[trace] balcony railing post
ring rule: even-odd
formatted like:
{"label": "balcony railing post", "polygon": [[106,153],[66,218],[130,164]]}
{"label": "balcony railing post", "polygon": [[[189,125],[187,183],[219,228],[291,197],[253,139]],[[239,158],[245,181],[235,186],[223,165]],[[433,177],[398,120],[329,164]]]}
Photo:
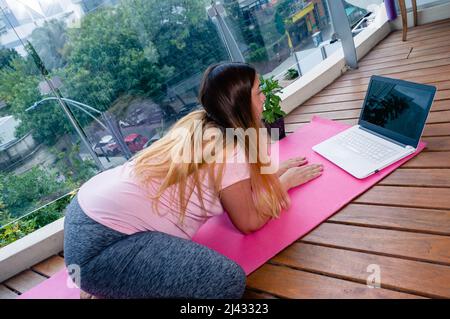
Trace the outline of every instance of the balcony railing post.
{"label": "balcony railing post", "polygon": [[342,0],[327,0],[331,17],[334,29],[334,31],[338,34],[342,44],[345,59],[348,66],[353,69],[358,69],[357,55],[352,33],[348,19],[345,10],[344,5]]}

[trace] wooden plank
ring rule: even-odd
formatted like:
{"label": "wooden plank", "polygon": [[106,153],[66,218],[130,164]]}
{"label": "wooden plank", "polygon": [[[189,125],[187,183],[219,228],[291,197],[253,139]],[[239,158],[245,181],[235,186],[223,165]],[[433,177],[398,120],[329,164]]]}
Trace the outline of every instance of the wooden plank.
{"label": "wooden plank", "polygon": [[380,185],[384,185],[407,186],[414,186],[443,187],[450,187],[450,169],[398,169],[387,177],[377,184]]}
{"label": "wooden plank", "polygon": [[350,71],[342,75],[340,79],[346,81],[344,80],[349,80],[361,78],[369,77],[373,75],[381,75],[390,76],[388,75],[402,72],[415,71],[426,69],[433,67],[445,67],[450,65],[450,58],[446,58],[442,59],[415,63],[413,63],[396,67],[391,67],[380,69],[361,72]]}
{"label": "wooden plank", "polygon": [[23,293],[34,287],[47,279],[47,278],[34,272],[30,270],[25,270],[19,274],[7,280],[3,284],[21,293]]}
{"label": "wooden plank", "polygon": [[382,50],[378,51],[374,50],[371,51],[362,59],[367,60],[379,59],[384,57],[399,56],[403,56],[406,58],[413,50],[425,52],[424,51],[436,49],[446,45],[440,42],[434,42],[419,46],[412,45],[404,47],[400,47],[395,50]]}
{"label": "wooden plank", "polygon": [[450,189],[446,188],[416,187],[379,186],[378,186],[375,186],[353,201],[355,203],[388,205],[408,207],[427,208],[444,209],[446,210],[450,208]]}
{"label": "wooden plank", "polygon": [[[328,103],[312,105],[302,105],[298,107],[292,111],[288,114],[287,119],[294,115],[303,114],[315,114],[323,112],[329,112],[343,110],[350,110],[361,109],[363,104],[363,100],[356,101],[352,101],[336,103]],[[432,105],[431,112],[444,111],[450,110],[450,100],[443,100],[441,101],[434,101]]]}
{"label": "wooden plank", "polygon": [[450,137],[448,136],[443,136],[439,137],[423,137],[425,138],[421,139],[427,143],[426,150],[431,151],[450,151]]}
{"label": "wooden plank", "polygon": [[[366,92],[368,88],[368,84],[364,84],[360,85],[354,86],[334,89],[324,89],[313,97],[319,97],[336,95],[356,93],[362,92]],[[450,74],[445,73],[438,79],[436,79],[436,76],[430,76],[424,79],[410,79],[414,81],[414,82],[419,83],[431,85],[436,87],[438,91],[443,90],[450,90]]]}
{"label": "wooden plank", "polygon": [[323,112],[335,111],[344,110],[350,110],[361,109],[363,103],[362,99],[357,101],[352,101],[337,103],[328,103],[313,105],[306,105],[302,104],[292,111],[287,115],[286,119],[288,119],[294,115],[303,114],[315,114]]}
{"label": "wooden plank", "polygon": [[376,205],[367,205],[350,203],[327,221],[344,223],[359,226],[367,226],[380,227],[398,230],[406,230],[427,233],[431,233],[443,235],[450,235],[450,210],[439,210],[399,207]]}
{"label": "wooden plank", "polygon": [[[334,95],[318,96],[311,98],[301,105],[305,106],[309,106],[322,104],[326,104],[330,105],[338,103],[357,101],[361,107],[363,105],[366,94],[365,90],[364,92],[347,93],[343,93]],[[449,88],[444,90],[437,90],[435,97],[435,101],[445,100],[444,104],[450,105],[450,92]],[[446,86],[450,87],[450,81]]]}
{"label": "wooden plank", "polygon": [[450,168],[450,152],[422,152],[401,166],[404,168]]}
{"label": "wooden plank", "polygon": [[[425,127],[422,137],[445,136],[449,136],[450,134],[450,123],[437,123],[433,124],[427,124]],[[288,132],[292,132],[304,125],[308,124],[310,122],[304,122],[300,123],[286,123],[286,129]],[[355,118],[347,121],[346,124],[351,125],[355,125],[358,123],[358,119]]]}
{"label": "wooden plank", "polygon": [[424,129],[423,135],[424,137],[433,136],[441,136],[450,135],[450,123],[436,123],[434,124],[427,124]]}
{"label": "wooden plank", "polygon": [[[443,20],[435,21],[434,22],[425,24],[410,28],[408,28],[408,35],[414,35],[421,34],[429,32],[433,30],[439,30],[443,28],[445,28],[449,26],[450,22],[447,18]],[[402,41],[402,30],[398,30],[396,31],[392,31],[389,36],[391,41]]]}
{"label": "wooden plank", "polygon": [[380,284],[381,288],[393,289],[433,298],[450,298],[450,267],[439,265],[370,254],[314,245],[302,243],[295,243],[273,258],[271,262],[278,264],[285,265],[298,269],[315,272],[344,279],[356,281],[366,284],[368,276],[374,272],[367,269],[370,265],[374,265],[380,268]]}
{"label": "wooden plank", "polygon": [[[439,44],[437,45],[443,46],[448,43],[449,33],[448,35],[449,27],[443,28],[434,34],[421,34],[420,36],[412,38],[407,41],[395,42],[397,41],[381,43],[375,47],[370,51],[370,59],[374,54],[378,54],[381,52],[391,54],[396,51],[404,50],[404,49],[412,47],[420,49],[434,45]],[[436,35],[441,35],[438,40],[436,39]],[[429,37],[426,39],[419,37]],[[395,46],[395,50],[391,49]]]}
{"label": "wooden plank", "polygon": [[32,271],[33,270],[48,277],[50,277],[65,267],[64,258],[61,257],[57,255],[55,255],[32,267]]}
{"label": "wooden plank", "polygon": [[[444,65],[440,66],[431,67],[423,69],[411,70],[397,72],[389,74],[388,76],[393,78],[404,79],[409,79],[413,81],[415,79],[424,78],[429,76],[442,74],[450,71],[450,65]],[[327,89],[332,89],[342,87],[353,86],[365,84],[369,83],[371,74],[363,77],[352,79],[343,79],[342,76],[337,80],[332,83],[325,88]]]}
{"label": "wooden plank", "polygon": [[357,70],[350,72],[355,73],[359,73],[376,70],[381,70],[381,69],[398,67],[404,65],[411,65],[409,64],[424,62],[450,58],[450,51],[439,53],[433,54],[429,54],[421,56],[417,56],[411,57],[410,55],[408,59],[405,58],[392,61],[381,62],[376,64],[366,65],[360,65]]}
{"label": "wooden plank", "polygon": [[436,38],[422,39],[412,39],[408,41],[398,43],[392,47],[381,47],[375,46],[371,51],[371,53],[387,53],[403,51],[403,50],[408,49],[412,47],[414,48],[421,49],[429,45],[439,44],[441,46],[447,44],[450,39],[450,35],[448,33],[449,29],[442,29],[443,32],[447,31],[447,35],[441,36],[439,40],[434,39]]}
{"label": "wooden plank", "polygon": [[412,51],[407,53],[402,53],[397,55],[387,56],[383,56],[373,59],[366,59],[365,56],[362,60],[358,61],[358,66],[364,66],[376,64],[380,63],[411,58],[416,57],[426,56],[428,54],[435,54],[448,52],[450,49],[450,45],[445,45],[440,47],[434,48],[424,51],[416,51],[412,47]]}
{"label": "wooden plank", "polygon": [[420,261],[438,263],[448,266],[450,265],[450,237],[446,236],[393,230],[364,227],[331,223],[324,223],[300,240],[303,242],[317,244],[369,253],[375,253],[387,256],[403,258]]}
{"label": "wooden plank", "polygon": [[250,289],[246,289],[242,298],[243,299],[277,299],[276,297],[267,293],[263,292],[258,292]]}
{"label": "wooden plank", "polygon": [[437,41],[441,41],[441,46],[446,45],[444,44],[449,43],[445,41],[448,40],[450,28],[446,27],[448,28],[443,28],[439,30],[435,30],[435,32],[431,32],[427,34],[422,34],[415,37],[405,42],[403,41],[398,42],[396,41],[390,41],[383,43],[378,44],[374,49],[373,52],[385,52],[401,50],[405,48],[427,46],[425,45],[433,44]]}
{"label": "wooden plank", "polygon": [[319,116],[323,118],[334,120],[341,119],[350,119],[359,118],[360,113],[362,109],[357,109],[355,110],[346,110],[331,112],[312,113],[304,114],[291,114],[285,119],[285,123],[308,122],[310,122],[313,116]]}
{"label": "wooden plank", "polygon": [[373,298],[421,298],[417,296],[380,288],[374,289],[362,284],[320,275],[268,264],[266,264],[260,268],[249,276],[247,280],[247,285],[252,288],[265,291],[276,296],[284,298],[350,298],[354,299]]}
{"label": "wooden plank", "polygon": [[[323,118],[334,120],[345,119],[359,119],[360,115],[361,109],[356,109],[354,110],[343,110],[324,112],[311,113],[301,114],[303,113],[297,114],[292,113],[287,117],[284,122],[288,124],[310,122],[314,116],[319,116]],[[450,122],[450,111],[438,111],[434,112],[430,112],[426,122],[428,124]]]}
{"label": "wooden plank", "polygon": [[3,299],[16,299],[19,295],[14,292],[5,286],[1,284],[0,285],[0,300]]}
{"label": "wooden plank", "polygon": [[[445,28],[440,28],[432,30],[428,32],[422,32],[416,36],[414,37],[409,41],[406,42],[409,43],[415,43],[420,42],[424,40],[434,39],[439,41],[440,38],[441,40],[444,36],[448,35],[448,33],[450,29],[450,25],[448,24],[447,23]],[[394,49],[398,47],[398,46],[406,43],[401,40],[403,39],[399,39],[395,40],[391,38],[392,39],[387,39],[390,41],[384,41],[381,43],[377,44],[376,48],[379,49],[384,49],[389,48]]]}
{"label": "wooden plank", "polygon": [[[448,20],[444,23],[433,25],[428,25],[430,24],[419,26],[417,26],[412,28],[408,28],[408,35],[412,38],[416,38],[416,37],[428,34],[432,34],[436,32],[440,32],[443,30],[447,29],[449,27]],[[379,44],[390,43],[398,43],[403,42],[402,39],[402,34],[401,36],[402,31],[401,30],[399,35],[399,31],[393,31]],[[410,41],[411,39],[407,40]]]}
{"label": "wooden plank", "polygon": [[[326,96],[315,96],[311,98],[303,104],[304,106],[311,105],[329,103],[335,103],[351,101],[359,101],[364,100],[366,94],[365,90],[364,92],[346,93],[341,93],[336,95]],[[360,101],[360,105],[362,104]]]}

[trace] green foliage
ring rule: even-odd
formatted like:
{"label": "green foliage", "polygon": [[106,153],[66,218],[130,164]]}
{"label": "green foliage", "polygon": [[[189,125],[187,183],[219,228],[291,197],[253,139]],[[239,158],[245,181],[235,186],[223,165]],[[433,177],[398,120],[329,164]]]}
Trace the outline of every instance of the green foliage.
{"label": "green foliage", "polygon": [[268,60],[268,56],[265,47],[260,47],[255,43],[251,43],[249,47],[250,49],[250,54],[248,60],[250,62],[259,62],[263,61]]}
{"label": "green foliage", "polygon": [[74,189],[79,187],[82,183],[86,181],[99,172],[94,162],[90,160],[86,161],[82,160],[80,156],[80,145],[76,144],[71,147],[70,150],[66,151],[58,152],[55,148],[51,150],[57,157],[56,167],[60,173],[61,172],[65,179],[66,188]]}
{"label": "green foliage", "polygon": [[299,75],[298,71],[295,69],[289,68],[291,69],[288,69],[284,77],[287,80],[291,80],[297,78]]}
{"label": "green foliage", "polygon": [[10,67],[10,62],[19,57],[19,54],[13,49],[0,48],[0,69],[4,68],[5,67]]}
{"label": "green foliage", "polygon": [[23,237],[32,232],[36,229],[36,223],[34,219],[28,219],[30,220],[18,221],[13,223],[6,226],[0,230],[0,248],[5,246]]}
{"label": "green foliage", "polygon": [[139,38],[139,29],[134,29],[131,24],[131,18],[120,6],[116,8],[109,8],[97,11],[83,18],[80,28],[69,30],[69,41],[66,49],[68,65],[65,69],[60,71],[65,83],[64,90],[64,95],[94,106],[101,110],[106,110],[112,101],[116,99],[120,94],[131,91],[145,93],[152,95],[158,93],[161,85],[170,73],[169,69],[158,63],[159,56],[152,42],[142,43]]}
{"label": "green foliage", "polygon": [[[39,92],[38,85],[43,79],[34,62],[42,60],[51,77],[57,75],[62,79],[63,85],[61,89],[64,96],[89,104],[101,110],[107,110],[116,99],[126,94],[150,96],[157,102],[161,103],[166,93],[166,87],[196,74],[212,63],[226,59],[227,55],[216,32],[215,27],[207,17],[204,0],[196,0],[181,2],[177,0],[160,1],[154,0],[124,0],[117,6],[97,9],[84,17],[79,28],[67,29],[63,22],[51,21],[34,30],[30,38],[37,55],[30,54],[27,58],[22,58],[12,51],[0,51],[0,61],[11,66],[0,70],[0,100],[6,101],[9,112],[22,121],[15,134],[20,137],[32,130],[35,140],[52,146],[58,138],[71,130],[70,122],[66,120],[63,112],[55,101],[44,103],[32,112],[24,112],[27,108],[43,98]],[[75,112],[78,119],[87,123],[86,117],[82,114]],[[32,54],[33,48],[26,46]]]}
{"label": "green foliage", "polygon": [[57,196],[58,193],[64,192],[65,187],[63,183],[57,181],[57,177],[55,173],[47,172],[37,167],[35,167],[27,172],[19,175],[17,175],[10,173],[4,173],[0,174],[0,184],[3,185],[2,200],[5,206],[13,216],[18,216],[24,213],[34,206],[39,204],[39,202],[44,202],[49,200],[49,198]]}
{"label": "green foliage", "polygon": [[281,99],[278,95],[278,93],[281,93],[282,88],[279,84],[278,80],[274,80],[273,76],[265,80],[263,77],[260,77],[260,86],[262,91],[266,98],[264,105],[264,109],[262,115],[263,115],[263,119],[268,125],[283,117],[287,115],[281,108]]}
{"label": "green foliage", "polygon": [[7,211],[3,201],[3,194],[4,186],[1,182],[0,184],[0,225],[3,225],[11,221],[12,219],[12,218],[8,211]]}
{"label": "green foliage", "polygon": [[39,82],[43,79],[37,73],[36,67],[31,67],[30,61],[26,60],[21,57],[16,57],[9,63],[10,67],[6,68],[0,69],[0,100],[5,101],[8,107],[8,112],[21,121],[15,133],[16,137],[20,138],[30,131],[33,131],[33,136],[38,142],[42,142],[50,145],[54,144],[57,138],[70,130],[70,122],[60,119],[64,118],[63,112],[59,108],[55,102],[49,102],[42,105],[35,110],[28,112],[24,111],[36,102],[42,99],[38,89]]}
{"label": "green foliage", "polygon": [[62,217],[63,217],[65,208],[69,203],[76,193],[72,192],[50,204],[17,221],[11,223],[1,228],[0,229],[0,248],[5,246],[19,239],[44,226]]}
{"label": "green foliage", "polygon": [[286,28],[284,20],[282,16],[279,11],[278,9],[275,14],[274,20],[276,29],[280,35],[284,35],[286,31]]}

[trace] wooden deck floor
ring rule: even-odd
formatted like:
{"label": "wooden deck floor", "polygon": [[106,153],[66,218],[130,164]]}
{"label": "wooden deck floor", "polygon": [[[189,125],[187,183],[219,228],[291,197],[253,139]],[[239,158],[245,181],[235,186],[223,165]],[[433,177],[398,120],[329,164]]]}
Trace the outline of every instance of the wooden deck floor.
{"label": "wooden deck floor", "polygon": [[[286,118],[288,133],[307,123],[316,115],[350,124],[356,124],[370,76],[375,74],[435,85],[439,89],[425,128],[423,140],[428,143],[426,150],[391,174],[318,227],[273,258],[249,277],[245,298],[450,298],[450,41],[450,19],[409,29],[407,42],[401,42],[401,32],[393,32],[367,55],[359,64],[359,69],[347,73],[291,113]],[[13,298],[44,280],[64,266],[63,258],[59,254],[0,284],[0,298]],[[379,265],[381,272],[381,289],[367,288],[366,281],[368,276],[367,267],[372,264]]]}

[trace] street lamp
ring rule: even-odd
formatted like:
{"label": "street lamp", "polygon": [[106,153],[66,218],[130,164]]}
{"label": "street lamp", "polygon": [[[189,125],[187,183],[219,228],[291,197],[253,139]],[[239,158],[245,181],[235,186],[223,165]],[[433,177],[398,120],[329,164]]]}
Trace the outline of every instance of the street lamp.
{"label": "street lamp", "polygon": [[[66,98],[61,97],[60,99],[65,102],[75,107],[83,112],[89,116],[93,119],[103,128],[110,131],[124,155],[127,160],[132,156],[130,151],[124,142],[120,132],[115,128],[112,122],[111,116],[88,105],[77,101]],[[42,103],[46,101],[53,100],[58,101],[59,99],[55,97],[48,97],[36,102],[30,107],[25,110],[30,111],[35,109]],[[98,119],[91,113],[89,111],[95,112],[100,115],[106,124],[106,125]],[[99,160],[97,154],[92,150],[89,144],[89,152],[94,155],[94,159]],[[103,170],[101,166],[99,168]]]}
{"label": "street lamp", "polygon": [[[103,113],[102,112],[85,104],[69,99],[65,98],[61,98],[62,100],[67,102],[74,106],[78,109],[82,111],[86,114],[92,118],[101,126],[106,130],[108,130],[104,123],[103,123],[94,116],[89,112],[84,109],[84,107],[85,107],[101,115]],[[55,97],[48,97],[36,102],[30,107],[26,109],[26,111],[30,111],[35,109],[36,108],[43,102],[50,100],[59,100]]]}

